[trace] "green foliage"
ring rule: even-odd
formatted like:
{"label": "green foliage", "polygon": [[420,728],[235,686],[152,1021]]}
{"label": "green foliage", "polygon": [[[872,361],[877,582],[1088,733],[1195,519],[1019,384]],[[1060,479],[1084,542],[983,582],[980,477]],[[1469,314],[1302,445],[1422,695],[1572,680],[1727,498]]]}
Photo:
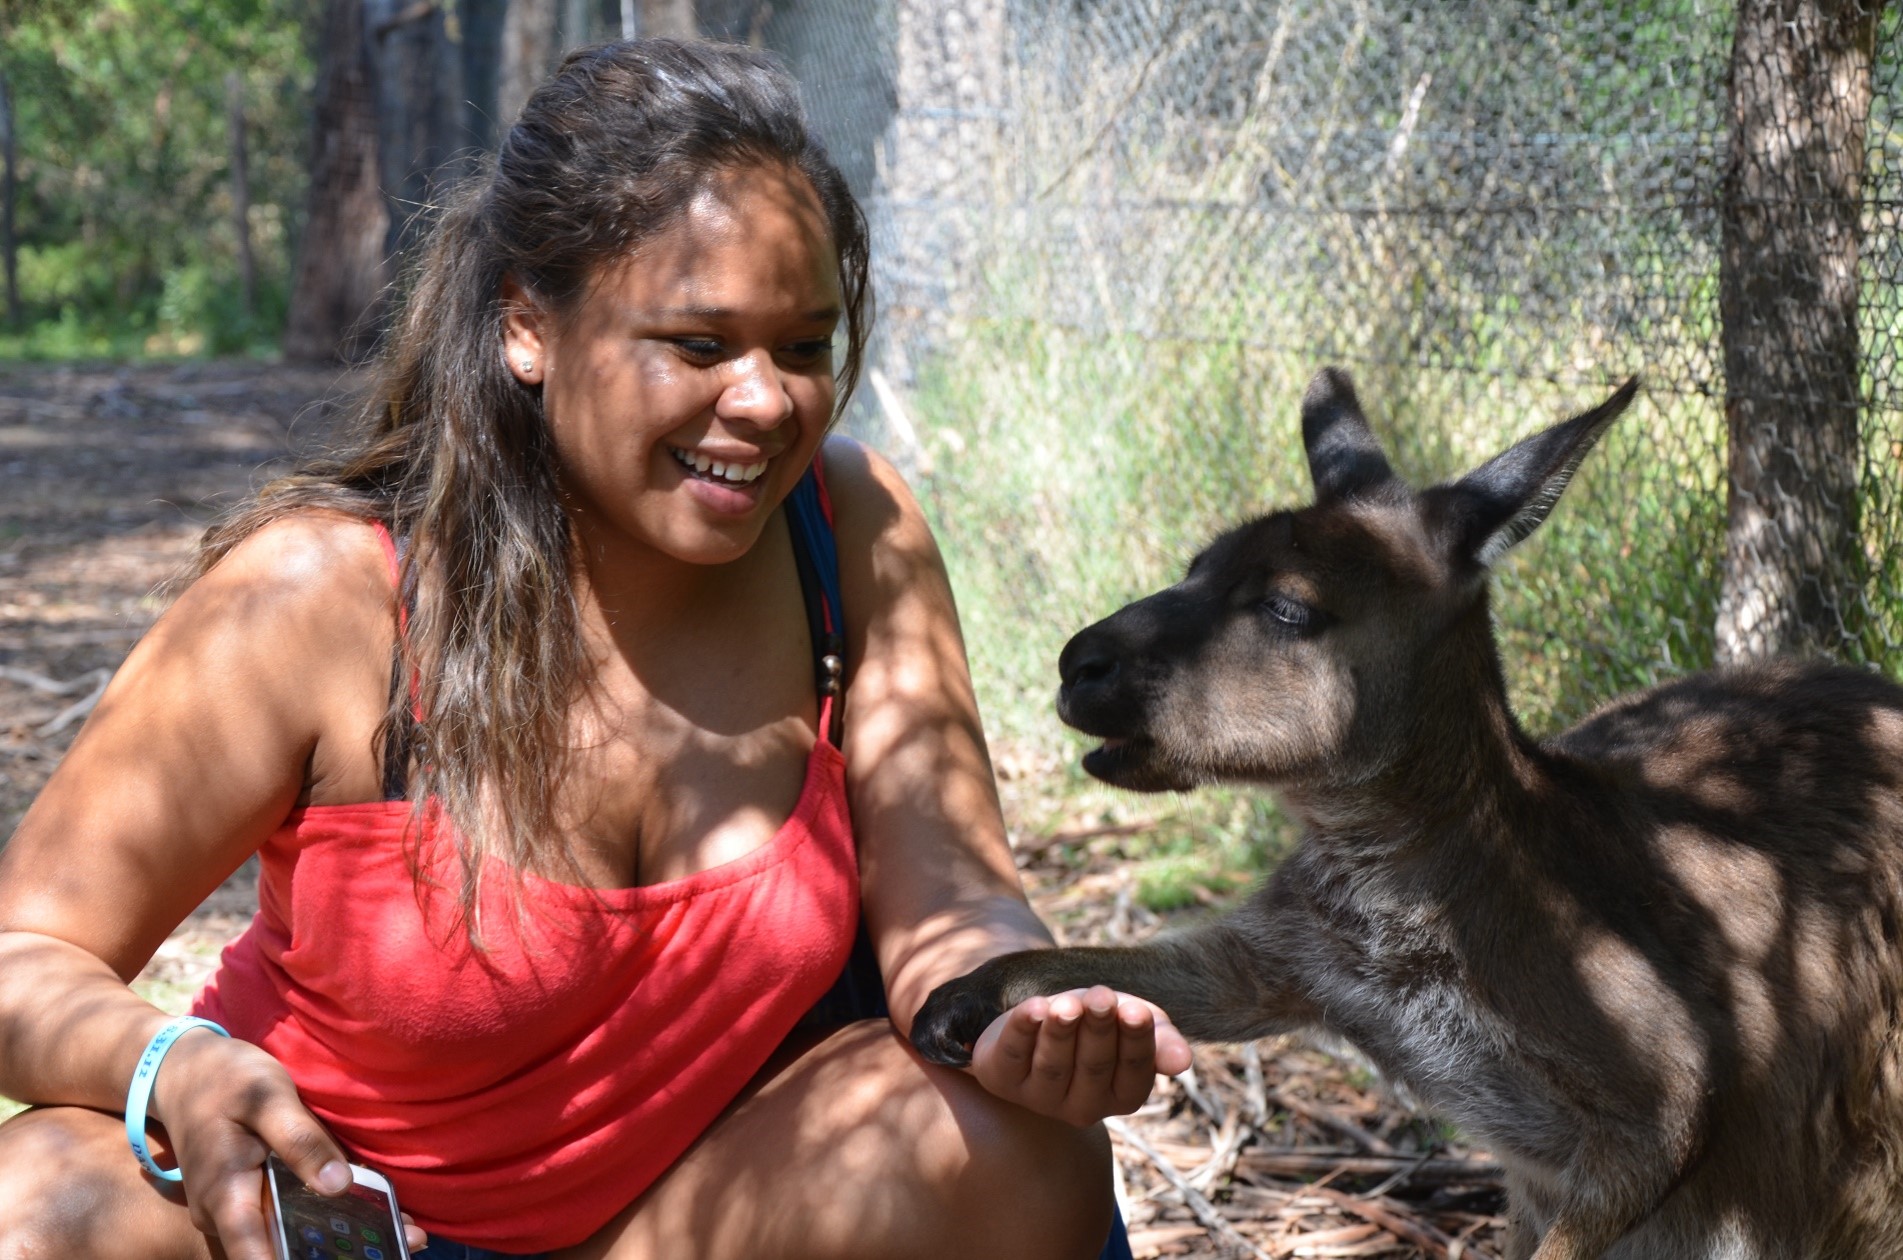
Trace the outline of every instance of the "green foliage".
{"label": "green foliage", "polygon": [[[24,326],[0,331],[0,357],[228,353],[269,348],[283,319],[295,221],[303,196],[310,61],[307,36],[317,0],[99,0],[80,11],[60,5],[9,6],[0,61],[14,101],[20,187],[16,216]],[[251,206],[248,220],[259,280],[256,312],[243,315],[229,173],[226,73],[236,70],[243,82]]]}

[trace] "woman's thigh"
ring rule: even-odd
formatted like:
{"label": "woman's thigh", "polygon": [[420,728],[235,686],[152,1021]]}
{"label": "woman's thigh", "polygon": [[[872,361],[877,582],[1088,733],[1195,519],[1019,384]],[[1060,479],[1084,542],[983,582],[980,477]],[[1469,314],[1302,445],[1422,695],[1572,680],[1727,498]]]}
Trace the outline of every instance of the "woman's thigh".
{"label": "woman's thigh", "polygon": [[818,1260],[822,1257],[882,1258],[1096,1260],[1109,1232],[1113,1211],[1108,1141],[1100,1128],[1080,1130],[996,1099],[967,1075],[923,1063],[883,1019],[855,1024],[784,1051],[664,1177],[590,1242],[558,1255],[560,1260],[740,1260]]}
{"label": "woman's thigh", "polygon": [[121,1117],[72,1106],[30,1109],[0,1125],[0,1260],[52,1257],[84,1257],[89,1260],[203,1260],[218,1255],[192,1224],[179,1191],[144,1176],[127,1145]]}

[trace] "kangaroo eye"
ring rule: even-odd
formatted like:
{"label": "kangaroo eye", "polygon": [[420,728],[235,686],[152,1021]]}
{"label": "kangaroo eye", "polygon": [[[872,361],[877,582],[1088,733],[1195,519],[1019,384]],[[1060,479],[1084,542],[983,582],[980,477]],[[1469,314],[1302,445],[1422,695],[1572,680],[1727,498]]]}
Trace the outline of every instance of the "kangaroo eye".
{"label": "kangaroo eye", "polygon": [[1304,633],[1318,628],[1320,620],[1317,610],[1295,599],[1279,594],[1270,594],[1261,601],[1259,608],[1274,622],[1285,629],[1299,633]]}

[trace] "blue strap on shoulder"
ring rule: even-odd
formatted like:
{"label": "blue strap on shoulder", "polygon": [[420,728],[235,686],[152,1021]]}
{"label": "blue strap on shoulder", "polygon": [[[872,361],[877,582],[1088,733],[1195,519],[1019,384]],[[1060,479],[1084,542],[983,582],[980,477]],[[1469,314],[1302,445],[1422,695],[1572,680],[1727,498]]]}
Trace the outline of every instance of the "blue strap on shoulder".
{"label": "blue strap on shoulder", "polygon": [[837,549],[832,527],[820,502],[817,479],[810,468],[797,484],[786,502],[798,549],[811,563],[828,607],[832,624],[827,628],[837,633],[840,623],[841,602]]}
{"label": "blue strap on shoulder", "polygon": [[823,507],[815,473],[809,468],[788,497],[785,505],[815,654],[816,684],[822,698],[832,700],[830,729],[823,734],[837,747],[840,738],[841,704],[845,651],[843,616],[836,539]]}

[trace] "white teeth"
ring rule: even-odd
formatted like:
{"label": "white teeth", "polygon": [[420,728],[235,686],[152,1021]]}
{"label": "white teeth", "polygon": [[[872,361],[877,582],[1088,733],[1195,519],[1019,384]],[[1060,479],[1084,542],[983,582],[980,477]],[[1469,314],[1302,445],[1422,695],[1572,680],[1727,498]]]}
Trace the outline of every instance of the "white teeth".
{"label": "white teeth", "polygon": [[691,452],[669,447],[670,452],[677,461],[703,475],[708,475],[737,484],[748,484],[762,476],[769,465],[765,461],[747,465],[717,461],[698,452]]}

